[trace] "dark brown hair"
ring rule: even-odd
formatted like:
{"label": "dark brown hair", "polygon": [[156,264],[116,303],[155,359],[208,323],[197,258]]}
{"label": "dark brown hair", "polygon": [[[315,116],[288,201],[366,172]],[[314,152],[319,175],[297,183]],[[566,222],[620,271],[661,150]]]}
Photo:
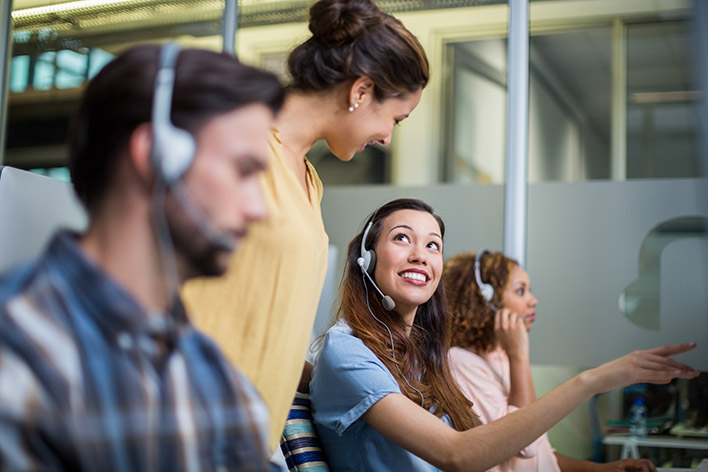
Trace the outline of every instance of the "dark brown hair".
{"label": "dark brown hair", "polygon": [[[103,198],[117,167],[118,158],[126,149],[130,136],[139,125],[150,122],[155,80],[159,63],[160,45],[141,45],[125,51],[104,67],[89,83],[83,94],[79,109],[72,125],[69,160],[72,181],[79,197],[90,212],[94,210]],[[275,113],[282,107],[285,92],[275,75],[243,64],[230,55],[200,49],[185,49],[180,52],[177,60],[171,112],[172,123],[195,136],[210,119],[254,103],[264,104]]]}
{"label": "dark brown hair", "polygon": [[[369,303],[372,311],[391,331],[395,348],[395,361],[389,336],[384,326],[375,320],[367,307],[365,284],[362,273],[357,263],[363,234],[363,229],[349,244],[345,269],[340,291],[340,297],[337,317],[345,320],[359,339],[380,359],[397,381],[402,393],[416,403],[420,405],[420,395],[408,385],[405,379],[424,395],[424,409],[432,410],[439,417],[447,414],[456,429],[465,430],[474,426],[475,416],[471,408],[472,404],[464,395],[454,380],[451,373],[448,355],[450,338],[449,321],[446,310],[444,289],[441,282],[430,299],[418,307],[410,334],[406,335],[406,326],[402,317],[395,313],[384,309],[378,296],[370,289]],[[365,243],[367,248],[374,248],[381,233],[384,218],[397,211],[407,209],[430,213],[437,220],[443,237],[445,230],[444,222],[427,203],[413,199],[399,199],[390,202],[379,208],[367,221],[374,221]]]}
{"label": "dark brown hair", "polygon": [[494,296],[489,303],[480,294],[475,275],[475,253],[461,253],[449,259],[445,262],[443,273],[443,279],[452,321],[452,345],[464,348],[473,348],[476,352],[483,353],[491,349],[494,345],[494,312],[490,305],[501,308],[503,293],[508,283],[511,270],[518,264],[515,260],[508,258],[501,252],[484,252],[480,257],[480,273],[482,281],[491,285],[494,289]]}
{"label": "dark brown hair", "polygon": [[288,59],[288,67],[292,80],[290,87],[295,90],[306,91],[325,91],[364,76],[370,77],[374,84],[374,96],[378,101],[416,91],[425,87],[429,79],[429,67],[426,55],[419,41],[394,17],[382,11],[370,0],[319,0],[311,6],[309,28],[313,36],[294,49]]}

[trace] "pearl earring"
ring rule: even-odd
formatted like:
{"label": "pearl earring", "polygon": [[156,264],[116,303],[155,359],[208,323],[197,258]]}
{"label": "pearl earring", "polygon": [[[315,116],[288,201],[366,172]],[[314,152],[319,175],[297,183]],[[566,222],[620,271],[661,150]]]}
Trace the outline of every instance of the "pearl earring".
{"label": "pearl earring", "polygon": [[353,112],[355,109],[359,108],[359,104],[355,102],[353,102],[352,107],[351,105],[348,109],[349,112]]}

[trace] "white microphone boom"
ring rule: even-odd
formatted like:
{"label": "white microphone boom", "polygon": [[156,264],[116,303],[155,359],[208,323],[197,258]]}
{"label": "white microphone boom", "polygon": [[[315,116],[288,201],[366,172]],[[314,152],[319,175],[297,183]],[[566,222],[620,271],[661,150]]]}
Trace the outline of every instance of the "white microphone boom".
{"label": "white microphone boom", "polygon": [[382,298],[381,302],[383,306],[387,311],[392,311],[395,307],[395,303],[391,297],[383,294],[373,279],[364,268],[364,258],[360,257],[356,259],[358,264],[361,268],[363,273],[371,282],[373,286],[381,296]]}
{"label": "white microphone boom", "polygon": [[183,185],[180,179],[171,184],[169,188],[179,204],[201,233],[212,245],[221,250],[231,252],[235,251],[236,245],[236,239],[233,237],[217,229],[215,225],[211,223],[206,215],[197,205],[188,193],[187,189]]}

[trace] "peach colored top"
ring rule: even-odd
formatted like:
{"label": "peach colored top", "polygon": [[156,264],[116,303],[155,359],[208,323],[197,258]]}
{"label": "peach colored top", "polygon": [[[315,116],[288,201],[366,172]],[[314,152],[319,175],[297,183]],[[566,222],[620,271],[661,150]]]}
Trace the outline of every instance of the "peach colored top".
{"label": "peach colored top", "polygon": [[[466,349],[458,347],[452,347],[450,351],[450,358],[453,375],[467,398],[474,402],[473,409],[480,417],[481,423],[489,423],[519,408],[508,403],[510,379],[510,367],[509,360],[505,352],[499,347],[483,356],[478,355]],[[500,472],[561,472],[554,451],[549,442],[547,434],[543,435],[514,457],[492,468],[487,471]]]}
{"label": "peach colored top", "polygon": [[195,325],[214,339],[230,361],[252,380],[270,410],[270,445],[273,451],[279,440],[300,379],[327,267],[328,237],[325,231],[320,208],[323,186],[313,166],[305,159],[307,193],[285,158],[278,130],[274,129],[269,140],[269,165],[261,178],[269,213],[268,220],[250,225],[247,237],[239,246],[231,261],[229,271],[222,277],[215,279],[200,279],[188,282],[182,291],[184,301]]}

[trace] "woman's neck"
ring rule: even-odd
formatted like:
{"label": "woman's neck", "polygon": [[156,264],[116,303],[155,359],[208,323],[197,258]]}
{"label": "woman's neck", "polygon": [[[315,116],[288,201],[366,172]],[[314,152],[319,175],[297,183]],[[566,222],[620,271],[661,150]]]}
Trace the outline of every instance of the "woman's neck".
{"label": "woman's neck", "polygon": [[290,92],[275,123],[284,147],[288,152],[288,157],[295,160],[297,164],[303,161],[307,153],[317,141],[325,136],[327,126],[332,124],[336,108],[334,98],[332,94]]}
{"label": "woman's neck", "polygon": [[406,314],[401,314],[402,318],[405,325],[405,331],[407,336],[409,336],[413,325],[414,324],[415,318],[417,311],[417,306],[415,309],[411,311]]}

